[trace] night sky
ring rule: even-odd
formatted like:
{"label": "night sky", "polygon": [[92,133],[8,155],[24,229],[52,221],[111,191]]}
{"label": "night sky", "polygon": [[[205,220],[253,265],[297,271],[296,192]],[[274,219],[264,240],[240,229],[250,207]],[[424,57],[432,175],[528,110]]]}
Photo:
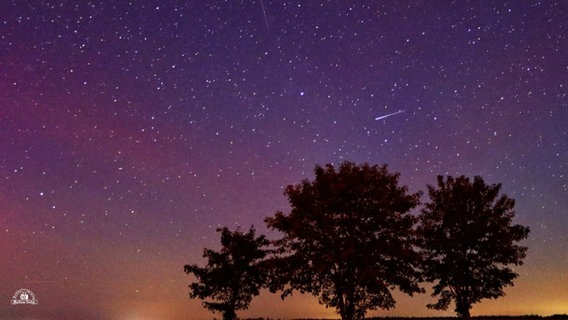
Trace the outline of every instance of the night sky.
{"label": "night sky", "polygon": [[[314,165],[345,162],[387,164],[412,191],[424,190],[440,175],[481,175],[487,183],[503,183],[502,192],[517,200],[515,222],[531,227],[528,255],[513,288],[506,288],[506,297],[474,305],[472,314],[551,314],[568,312],[568,1],[253,1],[6,1],[0,1],[0,319],[194,319],[213,318],[198,300],[189,300],[187,286],[193,279],[183,273],[183,264],[203,262],[202,249],[219,247],[218,227],[254,227],[272,239],[280,235],[267,230],[263,218],[290,209],[282,188],[313,176]],[[297,294],[282,302],[278,295],[263,294],[240,316],[281,318],[334,317],[336,311],[319,306],[314,298]],[[411,298],[400,296],[396,309],[369,315],[434,316],[454,314],[425,309],[433,299],[426,294]],[[34,292],[39,305],[10,305],[13,294],[22,287]]]}

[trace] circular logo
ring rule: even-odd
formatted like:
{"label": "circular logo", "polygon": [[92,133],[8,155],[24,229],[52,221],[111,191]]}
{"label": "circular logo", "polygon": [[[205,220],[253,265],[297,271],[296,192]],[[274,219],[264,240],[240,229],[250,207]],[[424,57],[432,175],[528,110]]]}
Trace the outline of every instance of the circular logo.
{"label": "circular logo", "polygon": [[11,302],[12,305],[28,304],[33,305],[37,305],[38,303],[37,299],[36,299],[34,294],[31,290],[22,288],[16,291],[13,296]]}

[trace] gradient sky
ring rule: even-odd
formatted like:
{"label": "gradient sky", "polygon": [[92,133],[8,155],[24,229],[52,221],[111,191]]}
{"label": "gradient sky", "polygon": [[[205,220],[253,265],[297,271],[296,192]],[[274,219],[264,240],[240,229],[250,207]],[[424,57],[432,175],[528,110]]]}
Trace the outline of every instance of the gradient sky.
{"label": "gradient sky", "polygon": [[[388,164],[413,191],[422,190],[440,174],[481,176],[489,183],[503,183],[503,192],[516,200],[516,222],[531,227],[526,264],[516,269],[520,275],[504,298],[475,305],[472,314],[568,314],[568,1],[276,1],[266,0],[194,1],[0,1],[0,303],[0,319],[79,319],[144,320],[213,318],[197,300],[189,300],[184,263],[203,263],[202,248],[218,248],[217,227],[255,226],[259,232],[269,234],[262,220],[280,210],[290,210],[282,188],[312,177],[314,165],[346,161]],[[313,297],[296,295],[283,302],[276,295],[262,294],[242,316],[280,318],[336,316],[334,311],[319,306]],[[369,315],[434,316],[454,314],[425,309],[431,298],[426,294],[411,299],[400,295],[396,309]],[[21,288],[31,289],[40,303],[36,306],[10,306],[12,295]]]}

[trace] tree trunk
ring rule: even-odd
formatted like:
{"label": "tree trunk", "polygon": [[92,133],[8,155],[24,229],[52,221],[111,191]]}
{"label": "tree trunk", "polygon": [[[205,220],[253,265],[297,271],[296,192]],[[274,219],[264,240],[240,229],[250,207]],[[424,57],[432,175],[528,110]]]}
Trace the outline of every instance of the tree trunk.
{"label": "tree trunk", "polygon": [[354,307],[355,309],[354,302],[354,292],[353,288],[350,288],[348,297],[347,298],[347,315],[349,320],[355,320],[354,316],[355,314],[355,312]]}
{"label": "tree trunk", "polygon": [[355,320],[355,307],[353,301],[354,299],[353,294],[353,290],[350,288],[348,288],[347,291],[339,295],[339,309],[340,315],[342,320]]}
{"label": "tree trunk", "polygon": [[223,320],[235,320],[236,318],[236,312],[234,308],[229,307],[228,309],[223,312]]}
{"label": "tree trunk", "polygon": [[464,319],[470,319],[470,315],[471,303],[466,299],[468,298],[464,297],[458,296],[456,300],[456,311],[459,318]]}
{"label": "tree trunk", "polygon": [[236,312],[236,307],[238,298],[236,293],[239,291],[234,288],[233,287],[232,293],[232,297],[228,304],[227,303],[226,308],[223,314],[223,320],[235,320],[237,319]]}

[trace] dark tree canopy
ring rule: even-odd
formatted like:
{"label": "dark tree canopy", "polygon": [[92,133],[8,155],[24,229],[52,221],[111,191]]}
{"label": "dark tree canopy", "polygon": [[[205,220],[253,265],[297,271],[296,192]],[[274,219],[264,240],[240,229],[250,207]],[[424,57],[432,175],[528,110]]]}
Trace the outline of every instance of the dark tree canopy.
{"label": "dark tree canopy", "polygon": [[198,281],[190,284],[190,298],[209,299],[213,301],[204,301],[203,305],[208,309],[215,312],[222,312],[224,320],[236,319],[236,310],[247,309],[253,297],[259,294],[259,290],[264,286],[266,273],[260,265],[268,252],[264,249],[270,242],[263,236],[256,237],[254,228],[251,228],[246,234],[238,230],[233,232],[226,228],[216,230],[221,232],[221,240],[222,250],[218,252],[205,248],[203,257],[208,259],[207,266],[202,268],[195,265],[187,265],[183,268],[187,274],[193,273]]}
{"label": "dark tree canopy", "polygon": [[414,245],[415,237],[414,226],[417,220],[407,212],[419,204],[419,193],[409,194],[406,186],[399,186],[399,173],[389,173],[386,166],[355,165],[349,161],[341,164],[337,170],[331,164],[325,167],[315,166],[315,181],[304,180],[301,184],[287,187],[285,191],[292,208],[288,216],[281,211],[266,219],[268,226],[283,233],[285,237],[275,242],[281,253],[276,280],[281,281],[272,283],[272,290],[284,289],[283,298],[294,290],[319,296],[320,303],[337,309],[343,320],[362,319],[368,310],[394,308],[395,302],[391,294],[391,289],[398,288],[409,295],[421,291],[418,285],[419,275],[416,268],[419,257]]}
{"label": "dark tree canopy", "polygon": [[514,214],[514,200],[505,195],[499,196],[501,184],[486,185],[481,177],[475,177],[472,181],[463,175],[457,178],[449,177],[445,180],[439,175],[437,187],[427,186],[430,200],[422,211],[419,230],[421,234],[422,246],[427,257],[424,269],[425,280],[435,282],[433,296],[439,298],[436,304],[427,305],[431,308],[446,310],[451,302],[455,302],[455,310],[460,317],[469,317],[472,305],[485,298],[495,299],[504,295],[503,286],[512,285],[517,275],[508,265],[521,265],[528,249],[516,243],[528,237],[529,228],[519,225],[512,225]]}

